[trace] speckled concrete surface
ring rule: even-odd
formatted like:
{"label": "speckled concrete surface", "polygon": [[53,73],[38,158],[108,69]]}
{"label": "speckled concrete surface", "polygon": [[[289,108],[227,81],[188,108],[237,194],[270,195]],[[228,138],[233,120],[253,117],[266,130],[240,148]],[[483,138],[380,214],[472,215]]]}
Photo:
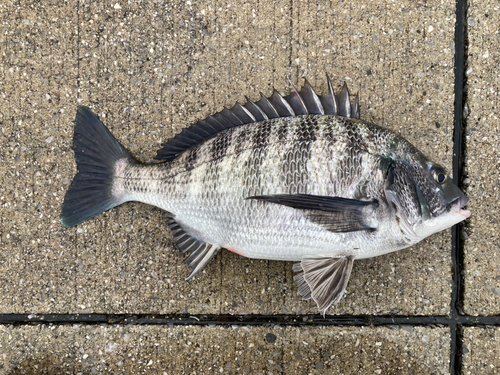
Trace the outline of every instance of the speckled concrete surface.
{"label": "speckled concrete surface", "polygon": [[354,328],[326,327],[306,328],[284,327],[196,327],[140,326],[120,327],[98,326],[0,326],[0,349],[10,348],[0,359],[3,373],[16,374],[50,373],[113,374],[251,374],[383,374],[392,373],[411,374],[447,374],[449,343],[447,329],[441,328],[406,327],[402,328]]}
{"label": "speckled concrete surface", "polygon": [[2,2],[0,6],[0,135],[1,185],[0,189],[1,219],[0,227],[2,251],[0,255],[0,311],[7,313],[17,311],[66,311],[76,302],[76,262],[75,232],[68,232],[61,227],[59,220],[61,198],[74,170],[73,156],[69,150],[72,130],[70,126],[74,114],[77,92],[78,61],[77,56],[77,17],[75,4],[57,5],[47,8],[29,3]]}
{"label": "speckled concrete surface", "polygon": [[[61,202],[76,169],[71,148],[72,124],[78,104],[90,106],[124,145],[143,161],[150,161],[161,143],[193,122],[248,96],[255,100],[260,90],[269,95],[274,87],[285,94],[306,76],[319,92],[325,91],[327,71],[338,88],[345,79],[353,90],[361,93],[362,117],[398,131],[435,160],[451,169],[453,124],[453,66],[455,1],[341,2],[266,2],[216,1],[95,2],[71,0],[63,3],[2,1],[0,5],[0,227],[0,313],[105,313],[278,314],[317,313],[316,307],[298,299],[290,263],[249,260],[224,251],[196,279],[186,282],[187,269],[173,247],[163,211],[140,204],[126,204],[75,228],[63,228],[58,221]],[[9,373],[176,373],[290,373],[448,373],[450,332],[444,328],[237,327],[95,326],[4,326],[0,326],[0,372]],[[497,140],[498,83],[491,72],[498,63],[498,11],[484,15],[489,3],[473,3],[469,28],[472,56],[469,78],[469,120],[467,153],[473,216],[466,245],[466,311],[474,313],[498,313],[498,266],[491,254],[499,248],[495,233],[499,228],[492,214],[499,180],[485,165],[498,165],[492,140]],[[344,300],[328,313],[360,314],[447,315],[450,309],[450,234],[447,230],[403,252],[356,262]],[[471,369],[489,361],[466,354],[463,363]],[[477,348],[491,340],[483,335],[472,341]],[[466,340],[480,332],[466,328]]]}
{"label": "speckled concrete surface", "polygon": [[467,375],[497,374],[500,367],[500,360],[498,354],[500,351],[500,329],[497,327],[465,327],[463,337],[463,367],[462,374]]}
{"label": "speckled concrete surface", "polygon": [[466,163],[467,173],[466,178],[467,194],[471,200],[470,206],[473,214],[466,228],[465,255],[465,310],[467,314],[480,315],[500,315],[500,224],[498,213],[500,209],[499,197],[500,193],[500,117],[499,113],[500,101],[500,83],[498,77],[500,61],[500,3],[488,1],[473,1],[468,14],[469,52],[467,75],[469,116],[467,120],[466,137]]}
{"label": "speckled concrete surface", "polygon": [[[59,4],[27,3],[20,7],[5,1],[0,7],[0,79],[0,110],[2,149],[1,223],[3,252],[0,261],[1,288],[0,307],[1,312],[210,313],[286,313],[317,312],[315,307],[298,300],[289,263],[246,260],[223,251],[196,280],[184,281],[187,270],[172,246],[162,211],[139,204],[127,204],[75,228],[63,228],[59,223],[59,208],[75,169],[71,148],[72,121],[78,104],[90,105],[124,145],[142,160],[151,160],[160,143],[192,122],[243,99],[244,93],[256,99],[259,91],[269,94],[274,86],[284,93],[290,89],[288,79],[300,84],[304,75],[321,91],[325,91],[325,71],[330,74],[338,88],[345,79],[353,90],[361,93],[362,117],[400,131],[432,158],[450,167],[452,152],[454,2],[343,3],[313,4],[283,2],[265,3],[210,2],[201,4],[161,2],[146,4],[92,3],[84,2]],[[447,314],[450,300],[450,235],[448,230],[403,252],[356,263],[344,300],[330,313],[352,313]]]}

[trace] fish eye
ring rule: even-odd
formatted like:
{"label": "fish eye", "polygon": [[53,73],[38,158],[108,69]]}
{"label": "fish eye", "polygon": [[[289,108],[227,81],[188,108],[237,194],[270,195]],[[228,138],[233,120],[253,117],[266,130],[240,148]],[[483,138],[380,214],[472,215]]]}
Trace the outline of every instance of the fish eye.
{"label": "fish eye", "polygon": [[445,173],[445,171],[440,168],[433,168],[431,172],[434,179],[434,180],[440,184],[442,184],[446,181],[447,177]]}

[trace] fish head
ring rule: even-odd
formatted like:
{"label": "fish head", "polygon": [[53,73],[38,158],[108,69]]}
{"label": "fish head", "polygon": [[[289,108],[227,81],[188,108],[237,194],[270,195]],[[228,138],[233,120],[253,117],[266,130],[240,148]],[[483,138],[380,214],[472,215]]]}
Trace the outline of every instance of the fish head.
{"label": "fish head", "polygon": [[471,215],[470,211],[463,209],[469,200],[459,188],[453,182],[443,167],[427,159],[424,155],[418,153],[402,159],[391,160],[387,172],[387,177],[384,189],[387,201],[394,210],[401,229],[412,242],[417,242],[430,235],[450,227],[466,219]]}

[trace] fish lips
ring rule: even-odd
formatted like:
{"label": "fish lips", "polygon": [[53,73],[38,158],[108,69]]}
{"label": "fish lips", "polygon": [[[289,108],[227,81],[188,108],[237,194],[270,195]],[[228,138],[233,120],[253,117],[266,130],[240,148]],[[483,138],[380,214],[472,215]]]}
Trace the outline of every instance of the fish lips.
{"label": "fish lips", "polygon": [[471,212],[468,210],[463,209],[467,204],[469,202],[469,198],[467,196],[463,195],[462,195],[451,202],[451,208],[453,212],[464,217],[465,220],[471,216]]}
{"label": "fish lips", "polygon": [[442,186],[442,190],[443,198],[449,206],[451,211],[455,214],[462,216],[464,220],[471,216],[471,211],[463,209],[467,204],[469,202],[469,198],[465,195],[459,187],[454,184],[448,179]]}

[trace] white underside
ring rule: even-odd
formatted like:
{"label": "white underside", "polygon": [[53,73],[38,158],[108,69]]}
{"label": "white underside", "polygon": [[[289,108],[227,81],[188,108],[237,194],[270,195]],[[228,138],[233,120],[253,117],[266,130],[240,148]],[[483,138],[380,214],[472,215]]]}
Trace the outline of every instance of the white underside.
{"label": "white underside", "polygon": [[245,212],[245,209],[235,210],[231,205],[224,209],[216,210],[212,207],[202,205],[170,202],[166,202],[162,197],[149,195],[146,199],[136,195],[129,198],[153,205],[175,214],[175,220],[189,232],[191,227],[197,238],[205,242],[225,248],[240,255],[250,258],[290,261],[300,261],[303,257],[314,256],[352,256],[356,259],[370,258],[402,249],[412,245],[412,243],[401,243],[401,230],[393,223],[381,223],[375,232],[364,231],[345,233],[332,233],[309,221],[299,210],[274,204],[243,201],[251,215],[238,215],[234,212]]}

